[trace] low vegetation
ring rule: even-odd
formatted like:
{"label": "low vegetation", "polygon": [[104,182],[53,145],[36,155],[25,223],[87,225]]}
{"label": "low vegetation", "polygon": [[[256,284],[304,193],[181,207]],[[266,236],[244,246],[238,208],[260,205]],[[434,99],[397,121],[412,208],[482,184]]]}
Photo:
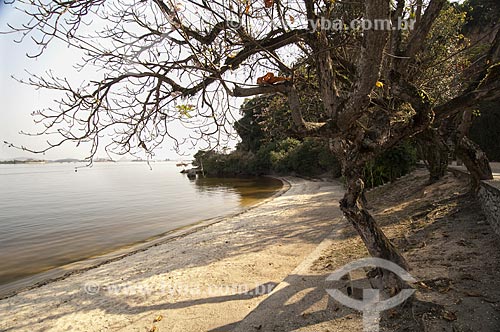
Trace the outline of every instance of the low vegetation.
{"label": "low vegetation", "polygon": [[[195,156],[195,166],[203,166],[206,175],[215,176],[261,175],[266,174],[310,176],[308,177],[323,176],[336,178],[341,176],[341,169],[339,163],[332,153],[327,139],[313,138],[296,139],[288,136],[293,136],[293,126],[291,122],[283,121],[288,111],[283,97],[276,95],[271,97],[257,97],[246,101],[241,108],[242,117],[236,124],[237,131],[241,138],[241,142],[237,146],[236,150],[230,153],[211,151],[199,151]],[[417,159],[417,150],[412,140],[406,140],[381,155],[374,160],[367,162],[364,169],[364,179],[368,187],[374,187],[391,181],[411,171],[415,166]],[[321,108],[317,107],[310,110],[312,117],[321,118]],[[310,95],[311,105],[315,95]]]}

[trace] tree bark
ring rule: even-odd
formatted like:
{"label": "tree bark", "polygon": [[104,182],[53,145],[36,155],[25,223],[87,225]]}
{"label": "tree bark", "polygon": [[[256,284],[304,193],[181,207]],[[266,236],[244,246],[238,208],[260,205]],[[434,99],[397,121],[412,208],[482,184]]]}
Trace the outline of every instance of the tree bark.
{"label": "tree bark", "polygon": [[456,156],[462,160],[473,179],[473,189],[477,189],[481,180],[488,180],[493,179],[492,171],[486,154],[481,150],[479,146],[467,137],[472,121],[472,110],[467,110],[463,113],[461,122],[457,129],[456,141]]}
{"label": "tree bark", "polygon": [[[390,241],[378,225],[366,208],[364,196],[364,183],[361,177],[361,169],[354,169],[344,170],[344,175],[347,182],[347,190],[343,198],[340,202],[340,208],[345,216],[353,226],[363,241],[370,255],[376,257],[388,260],[397,264],[407,270],[409,267],[404,257],[400,254],[398,250]],[[402,289],[405,283],[395,277],[388,271],[377,271],[382,275],[383,285],[393,291]]]}
{"label": "tree bark", "polygon": [[474,189],[478,188],[479,184],[481,180],[489,180],[493,179],[492,171],[490,166],[489,161],[486,155],[480,148],[480,147],[466,136],[465,136],[461,139],[460,139],[456,147],[456,151],[457,155],[463,162],[473,179],[473,185]]}
{"label": "tree bark", "polygon": [[449,150],[444,140],[435,128],[428,128],[416,136],[419,148],[429,173],[429,182],[434,183],[443,177],[446,173],[448,162],[448,156]]}

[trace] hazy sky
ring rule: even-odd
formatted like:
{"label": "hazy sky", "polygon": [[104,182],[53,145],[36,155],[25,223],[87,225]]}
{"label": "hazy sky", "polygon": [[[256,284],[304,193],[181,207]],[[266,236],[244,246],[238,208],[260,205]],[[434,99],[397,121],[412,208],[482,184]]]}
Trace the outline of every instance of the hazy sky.
{"label": "hazy sky", "polygon": [[[39,149],[43,147],[46,140],[51,138],[46,136],[30,137],[19,134],[20,131],[35,133],[43,128],[34,124],[31,112],[50,106],[57,97],[53,92],[45,90],[37,90],[33,87],[19,83],[11,77],[13,75],[18,78],[28,78],[27,70],[34,74],[42,74],[50,69],[60,76],[67,77],[70,81],[79,82],[97,77],[102,78],[102,74],[91,71],[82,73],[75,70],[72,65],[80,62],[80,54],[78,50],[67,48],[62,42],[51,44],[42,56],[36,59],[27,58],[26,53],[35,54],[37,49],[35,44],[30,40],[26,40],[21,44],[15,43],[13,39],[18,39],[20,35],[8,34],[0,34],[0,91],[0,160],[21,157],[27,157],[47,159],[70,158],[83,158],[88,155],[88,148],[82,147],[76,148],[73,144],[68,144],[49,151],[44,155],[38,155],[15,149],[9,147],[2,142],[6,141],[19,145],[27,146],[33,149]],[[10,6],[1,4],[0,9],[0,31],[7,31],[6,22],[17,24],[25,20],[25,16],[15,10]],[[156,151],[156,159],[183,159],[172,148],[171,144],[167,143],[164,147]],[[197,151],[190,146],[190,151],[186,147],[185,153],[193,154]],[[180,132],[186,130],[179,126],[173,130]],[[99,152],[97,157],[106,157],[104,152]]]}
{"label": "hazy sky", "polygon": [[[45,55],[37,59],[29,59],[25,53],[34,53],[36,48],[30,39],[21,44],[15,43],[14,39],[18,39],[20,35],[2,34],[0,38],[0,60],[2,64],[0,68],[0,138],[1,142],[0,159],[4,159],[22,156],[27,157],[44,158],[83,157],[87,151],[82,149],[78,150],[70,146],[65,146],[50,152],[43,156],[32,154],[7,147],[2,141],[8,141],[20,145],[24,145],[37,149],[42,147],[47,137],[29,137],[19,134],[20,131],[31,132],[38,132],[41,127],[35,125],[31,116],[31,112],[49,105],[55,96],[45,91],[37,90],[32,87],[20,84],[10,76],[14,75],[19,78],[25,78],[29,77],[25,70],[35,73],[43,73],[49,69],[54,69],[58,72],[69,75],[73,73],[71,64],[78,59],[78,54],[60,44],[53,48],[49,49]],[[0,10],[0,31],[7,31],[6,24],[8,22],[17,24],[25,18],[10,6],[3,5]]]}

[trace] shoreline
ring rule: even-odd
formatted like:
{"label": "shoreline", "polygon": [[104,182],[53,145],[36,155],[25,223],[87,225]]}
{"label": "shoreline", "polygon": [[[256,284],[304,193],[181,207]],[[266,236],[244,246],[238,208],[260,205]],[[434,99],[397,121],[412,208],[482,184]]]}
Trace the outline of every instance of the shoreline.
{"label": "shoreline", "polygon": [[[331,220],[341,213],[334,202],[341,198],[343,191],[339,182],[310,181],[298,178],[285,178],[289,184],[272,197],[233,216],[227,216],[189,233],[110,262],[22,292],[0,301],[0,331],[60,331],[64,330],[81,331],[143,331],[151,328],[154,318],[162,314],[163,320],[157,324],[160,331],[204,331],[231,330],[230,325],[240,321],[262,302],[274,288],[302,262],[330,232],[333,226]],[[241,292],[242,288],[253,292]]]}
{"label": "shoreline", "polygon": [[0,301],[6,299],[10,298],[20,293],[41,287],[45,285],[65,279],[75,274],[83,273],[87,271],[115,261],[117,261],[159,245],[161,245],[192,234],[224,220],[236,217],[241,214],[253,209],[284,194],[291,188],[291,184],[284,177],[280,177],[265,175],[268,177],[282,181],[282,187],[271,196],[243,209],[240,211],[198,221],[187,225],[181,226],[157,235],[145,239],[110,251],[99,255],[90,257],[44,271],[35,274],[0,286]]}

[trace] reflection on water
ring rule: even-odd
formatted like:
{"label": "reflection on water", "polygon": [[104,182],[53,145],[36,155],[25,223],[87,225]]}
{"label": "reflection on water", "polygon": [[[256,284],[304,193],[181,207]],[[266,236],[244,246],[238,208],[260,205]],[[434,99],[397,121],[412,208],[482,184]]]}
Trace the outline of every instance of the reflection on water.
{"label": "reflection on water", "polygon": [[273,195],[276,192],[277,188],[281,188],[282,182],[276,179],[267,177],[225,178],[201,177],[201,176],[195,179],[196,189],[201,193],[219,192],[232,193],[238,195],[240,200],[239,202],[241,206],[248,206],[253,205],[261,200]]}
{"label": "reflection on water", "polygon": [[281,182],[271,178],[225,178],[201,178],[191,181],[172,162],[153,163],[153,169],[142,163],[100,163],[91,168],[82,168],[75,172],[75,164],[15,165],[0,165],[0,285],[47,270],[104,253],[157,236],[168,231],[205,219],[236,212],[274,194],[281,186]]}

